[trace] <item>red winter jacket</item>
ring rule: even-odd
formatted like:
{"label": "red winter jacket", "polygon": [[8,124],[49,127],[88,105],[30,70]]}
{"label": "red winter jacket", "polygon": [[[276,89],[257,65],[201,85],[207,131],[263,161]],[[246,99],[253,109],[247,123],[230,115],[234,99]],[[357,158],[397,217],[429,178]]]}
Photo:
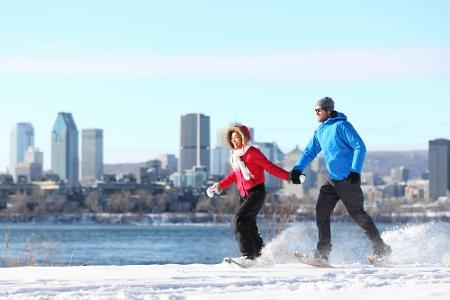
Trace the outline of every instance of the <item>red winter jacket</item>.
{"label": "red winter jacket", "polygon": [[245,180],[240,170],[235,171],[231,169],[230,174],[220,181],[219,184],[222,189],[225,189],[233,183],[235,182],[237,184],[240,194],[240,195],[244,197],[248,195],[248,190],[257,185],[265,182],[264,170],[277,177],[288,181],[288,172],[272,163],[271,161],[267,159],[261,151],[257,148],[251,146],[247,151],[241,158],[251,173],[255,177],[249,180]]}

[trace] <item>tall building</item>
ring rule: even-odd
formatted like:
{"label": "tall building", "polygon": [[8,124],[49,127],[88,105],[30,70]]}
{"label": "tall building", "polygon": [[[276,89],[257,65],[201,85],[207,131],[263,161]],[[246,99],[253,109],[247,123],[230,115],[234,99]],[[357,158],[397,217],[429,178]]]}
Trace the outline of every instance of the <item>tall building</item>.
{"label": "tall building", "polygon": [[35,149],[30,146],[25,153],[24,157],[24,161],[16,164],[15,172],[17,177],[21,176],[25,176],[28,181],[40,181],[43,177],[43,153],[39,149]]}
{"label": "tall building", "polygon": [[52,133],[51,160],[51,168],[53,172],[59,176],[61,180],[65,181],[68,185],[73,186],[79,185],[79,165],[78,142],[78,131],[71,113],[59,112],[53,127]]}
{"label": "tall building", "polygon": [[406,182],[409,179],[410,175],[409,176],[410,172],[409,169],[406,168],[402,166],[395,168],[391,168],[390,175],[393,181],[402,181]]}
{"label": "tall building", "polygon": [[180,156],[178,170],[181,173],[194,167],[204,166],[209,174],[210,170],[210,117],[199,113],[192,113],[181,116],[180,141]]}
{"label": "tall building", "polygon": [[450,140],[444,139],[429,140],[429,190],[431,199],[436,199],[442,196],[447,196],[448,192],[450,189]]}
{"label": "tall building", "polygon": [[[281,166],[281,164],[284,159],[284,153],[281,151],[276,143],[261,142],[253,143],[268,159],[279,166]],[[281,189],[283,186],[282,180],[272,175],[265,171],[265,177],[266,179],[265,184],[267,189],[274,191]]]}
{"label": "tall building", "polygon": [[230,167],[230,161],[229,163],[230,155],[230,148],[227,142],[226,137],[227,128],[221,128],[217,130],[216,137],[216,147],[212,151],[212,160],[210,174],[214,176],[222,176],[226,175],[229,171]]}
{"label": "tall building", "polygon": [[34,147],[34,130],[33,126],[29,123],[17,123],[15,127],[13,127],[10,133],[10,170],[15,178],[16,166],[19,163],[24,162],[25,158],[25,153],[29,147]]}
{"label": "tall building", "polygon": [[[283,193],[286,195],[291,196],[295,196],[298,198],[302,198],[304,193],[304,184],[299,185],[295,185],[286,181],[282,181],[283,189]],[[286,154],[284,159],[280,166],[286,170],[290,171],[295,163],[298,159],[302,153],[298,147],[298,145],[296,148]],[[310,178],[307,177],[306,178],[309,182]]]}
{"label": "tall building", "polygon": [[220,147],[229,148],[229,146],[226,140],[226,138],[227,128],[221,128],[217,130],[216,137],[216,147]]}
{"label": "tall building", "polygon": [[178,160],[174,154],[160,154],[159,159],[161,162],[161,169],[165,170],[165,173],[169,175],[177,171],[178,165]]}
{"label": "tall building", "polygon": [[146,162],[145,166],[141,167],[139,170],[139,182],[142,184],[150,184],[156,181],[160,180],[162,163],[160,159],[153,159],[155,160],[150,160]]}
{"label": "tall building", "polygon": [[85,184],[93,184],[96,180],[100,180],[103,174],[103,129],[82,129],[82,152],[81,175],[81,181]]}
{"label": "tall building", "polygon": [[231,168],[230,161],[230,148],[229,146],[225,147],[217,146],[212,151],[212,156],[211,175],[216,176],[222,177],[228,174]]}
{"label": "tall building", "polygon": [[33,163],[37,163],[43,165],[43,152],[42,152],[37,148],[30,146],[26,151],[24,155],[24,161],[26,162]]}
{"label": "tall building", "polygon": [[201,166],[197,167],[197,166],[185,171],[183,177],[184,175],[184,181],[185,187],[197,188],[201,188],[207,180],[208,179],[208,175],[207,170],[205,167]]}

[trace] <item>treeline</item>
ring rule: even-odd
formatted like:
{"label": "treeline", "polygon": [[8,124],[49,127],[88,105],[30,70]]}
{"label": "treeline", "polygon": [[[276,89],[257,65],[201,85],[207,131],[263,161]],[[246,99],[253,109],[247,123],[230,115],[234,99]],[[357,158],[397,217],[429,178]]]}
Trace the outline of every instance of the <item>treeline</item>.
{"label": "treeline", "polygon": [[96,191],[87,192],[83,195],[77,195],[49,194],[44,191],[37,190],[29,194],[16,193],[3,200],[5,202],[3,213],[30,214],[38,215],[72,213],[151,213],[174,212],[191,212],[195,206],[193,203],[193,196],[189,197],[189,194],[181,196],[177,193],[169,191],[159,194],[155,194],[146,190],[137,190],[136,192],[126,191],[120,191],[107,196],[102,195]]}
{"label": "treeline", "polygon": [[[177,213],[186,213],[199,212],[218,215],[234,214],[237,210],[239,205],[239,195],[237,189],[231,188],[224,194],[210,199],[202,191],[199,195],[190,190],[166,190],[162,193],[155,194],[147,190],[128,191],[120,191],[106,196],[96,191],[89,191],[82,194],[70,194],[51,193],[41,190],[33,190],[31,194],[17,193],[1,200],[4,205],[3,214],[42,215],[84,213],[134,213],[139,214],[172,212]],[[280,198],[279,194],[269,193],[266,198],[266,204],[261,214],[293,215],[301,200],[294,198]]]}
{"label": "treeline", "polygon": [[[0,205],[4,208],[0,210],[0,214],[17,214],[42,216],[60,214],[107,213],[132,213],[136,214],[167,213],[191,213],[198,212],[213,215],[232,215],[237,211],[239,204],[239,195],[236,188],[229,188],[226,193],[209,199],[203,191],[168,189],[156,194],[144,189],[133,191],[125,190],[106,195],[102,194],[97,190],[87,191],[80,193],[54,193],[36,189],[29,193],[18,193],[4,197],[0,197]],[[282,195],[275,193],[268,193],[264,207],[260,214],[270,216],[276,216],[279,220],[295,215],[302,217],[314,217],[317,198],[313,195],[306,195],[301,199]],[[416,203],[410,203],[406,199],[396,198],[388,198],[378,202],[365,202],[365,210],[372,216],[411,213],[443,212],[450,211],[450,201],[442,202],[437,201],[433,202],[422,200]],[[332,216],[347,216],[348,213],[340,201],[334,211]]]}

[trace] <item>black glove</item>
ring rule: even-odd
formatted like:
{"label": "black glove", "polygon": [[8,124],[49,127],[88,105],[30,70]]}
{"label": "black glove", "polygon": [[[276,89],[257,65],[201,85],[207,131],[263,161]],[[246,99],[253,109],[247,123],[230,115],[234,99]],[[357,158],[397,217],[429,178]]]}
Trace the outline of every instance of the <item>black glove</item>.
{"label": "black glove", "polygon": [[289,172],[288,181],[293,183],[294,184],[301,184],[300,177],[300,176],[302,173],[302,171],[294,169]]}
{"label": "black glove", "polygon": [[359,173],[355,172],[351,172],[349,176],[345,179],[351,184],[355,184],[360,183],[361,178]]}

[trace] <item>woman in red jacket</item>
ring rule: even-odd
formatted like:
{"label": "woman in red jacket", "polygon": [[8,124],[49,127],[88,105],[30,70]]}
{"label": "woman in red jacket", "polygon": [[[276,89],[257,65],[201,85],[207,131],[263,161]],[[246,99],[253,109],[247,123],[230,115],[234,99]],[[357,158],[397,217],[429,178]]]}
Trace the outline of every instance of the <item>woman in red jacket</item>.
{"label": "woman in red jacket", "polygon": [[264,184],[265,180],[264,170],[281,179],[288,180],[289,176],[288,172],[280,168],[267,159],[259,149],[250,145],[251,134],[248,128],[243,125],[233,125],[228,128],[226,136],[227,142],[232,150],[230,160],[232,168],[228,176],[208,188],[207,193],[211,198],[215,193],[219,194],[225,189],[233,183],[236,183],[240,194],[240,204],[237,212],[233,219],[233,224],[236,237],[243,257],[252,260],[261,255],[261,250],[263,246],[263,240],[258,231],[256,220],[257,215],[263,207],[266,193]]}

